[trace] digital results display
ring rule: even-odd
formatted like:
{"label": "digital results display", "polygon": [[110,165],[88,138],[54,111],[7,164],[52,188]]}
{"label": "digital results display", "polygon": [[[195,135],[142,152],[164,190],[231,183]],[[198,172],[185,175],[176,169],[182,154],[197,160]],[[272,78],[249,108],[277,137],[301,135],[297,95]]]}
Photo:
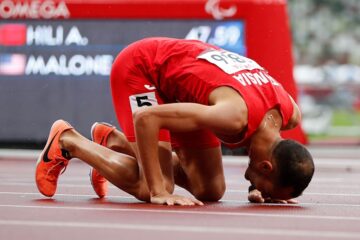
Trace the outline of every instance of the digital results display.
{"label": "digital results display", "polygon": [[44,141],[48,133],[49,124],[59,118],[66,119],[85,135],[89,134],[88,129],[94,121],[105,121],[116,125],[117,121],[114,114],[109,86],[109,77],[112,64],[117,54],[125,47],[131,43],[142,38],[158,36],[201,40],[241,54],[246,56],[246,51],[244,31],[245,25],[243,21],[181,20],[89,20],[31,20],[17,19],[0,21],[0,109],[3,114],[0,119],[0,124],[7,127],[0,128],[0,141]]}
{"label": "digital results display", "polygon": [[132,42],[146,37],[161,36],[190,39],[196,39],[216,45],[230,51],[245,55],[246,51],[244,40],[244,24],[240,21],[215,22],[211,21],[177,21],[173,20],[149,21],[138,20],[128,21],[110,20],[103,21],[95,20],[54,20],[50,21],[13,21],[0,23],[0,79],[11,76],[21,78],[44,77],[48,80],[52,78],[68,78],[75,79],[79,77],[103,78],[109,76],[112,63],[119,51]]}

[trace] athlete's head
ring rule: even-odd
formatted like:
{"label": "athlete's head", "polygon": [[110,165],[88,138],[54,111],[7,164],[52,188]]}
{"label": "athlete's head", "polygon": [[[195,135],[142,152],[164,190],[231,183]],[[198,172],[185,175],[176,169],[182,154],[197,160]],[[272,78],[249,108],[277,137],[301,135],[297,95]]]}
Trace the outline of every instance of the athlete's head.
{"label": "athlete's head", "polygon": [[269,197],[273,199],[282,199],[286,200],[300,196],[311,180],[314,172],[314,165],[312,157],[308,150],[302,145],[292,140],[281,140],[273,147],[269,157],[271,160],[257,161],[250,161],[249,166],[245,174],[245,178],[249,180],[253,186],[261,192],[263,197],[265,198]]}

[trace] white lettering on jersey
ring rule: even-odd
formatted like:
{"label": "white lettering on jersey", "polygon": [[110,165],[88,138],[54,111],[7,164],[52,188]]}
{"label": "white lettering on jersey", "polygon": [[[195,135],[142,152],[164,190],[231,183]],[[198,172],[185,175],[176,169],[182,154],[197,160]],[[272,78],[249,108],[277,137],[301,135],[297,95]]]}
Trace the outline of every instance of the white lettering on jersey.
{"label": "white lettering on jersey", "polygon": [[260,71],[260,72],[253,73],[249,72],[244,72],[236,74],[232,77],[234,78],[240,83],[244,86],[253,85],[261,85],[266,84],[270,82],[272,85],[276,86],[280,86],[280,85],[277,81],[264,71]]}
{"label": "white lettering on jersey", "polygon": [[[280,86],[280,84],[273,78],[258,64],[254,61],[248,58],[242,56],[238,54],[224,50],[212,50],[201,53],[197,58],[203,59],[215,65],[226,73],[230,75],[240,83],[244,86],[253,85],[261,85],[270,83],[275,86]],[[249,72],[252,70],[259,70],[261,71]],[[249,71],[242,71],[247,70]]]}
{"label": "white lettering on jersey", "polygon": [[248,58],[247,58],[235,53],[223,50],[211,50],[200,54],[197,58],[199,59],[203,59],[215,65],[228,74],[233,74],[240,71],[245,70],[252,70],[256,69],[263,70],[263,68],[258,64],[254,61]]}

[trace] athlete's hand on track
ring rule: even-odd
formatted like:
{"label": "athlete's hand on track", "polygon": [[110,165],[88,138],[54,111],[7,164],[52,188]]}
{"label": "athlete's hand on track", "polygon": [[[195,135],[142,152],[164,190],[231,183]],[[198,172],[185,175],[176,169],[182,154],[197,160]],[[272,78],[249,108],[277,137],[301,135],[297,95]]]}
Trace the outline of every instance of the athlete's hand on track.
{"label": "athlete's hand on track", "polygon": [[266,200],[262,197],[261,192],[256,189],[252,190],[251,190],[248,195],[248,200],[253,203],[264,203],[265,201]]}
{"label": "athlete's hand on track", "polygon": [[165,194],[160,194],[155,196],[151,196],[150,201],[152,202],[150,203],[169,205],[176,205],[187,206],[200,205],[204,205],[202,202],[193,198],[184,197],[184,196],[170,194],[168,193],[163,193]]}
{"label": "athlete's hand on track", "polygon": [[297,200],[293,199],[284,200],[267,198],[263,198],[261,192],[256,189],[250,191],[248,196],[248,200],[253,203],[271,203],[288,204],[297,204],[298,202]]}

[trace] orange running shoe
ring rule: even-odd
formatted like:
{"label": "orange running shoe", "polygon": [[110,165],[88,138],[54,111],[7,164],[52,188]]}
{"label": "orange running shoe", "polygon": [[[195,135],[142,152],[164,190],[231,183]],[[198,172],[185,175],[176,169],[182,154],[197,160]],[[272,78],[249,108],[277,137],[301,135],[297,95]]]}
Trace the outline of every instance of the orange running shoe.
{"label": "orange running shoe", "polygon": [[69,161],[70,157],[69,153],[65,150],[60,148],[59,143],[59,139],[61,134],[65,131],[73,128],[70,124],[63,120],[58,120],[54,122],[51,128],[47,142],[44,149],[41,153],[38,159],[36,166],[36,170],[35,177],[37,187],[42,194],[48,197],[52,197],[56,191],[58,178],[60,174],[64,172]]}
{"label": "orange running shoe", "polygon": [[[113,126],[107,123],[101,122],[102,123],[96,122],[92,125],[91,132],[91,136],[93,141],[101,145],[106,147],[107,145],[107,139],[110,133],[115,130],[115,126]],[[108,181],[94,168],[92,168],[90,172],[90,180],[93,188],[97,195],[101,198],[105,197],[107,195],[108,189]]]}

